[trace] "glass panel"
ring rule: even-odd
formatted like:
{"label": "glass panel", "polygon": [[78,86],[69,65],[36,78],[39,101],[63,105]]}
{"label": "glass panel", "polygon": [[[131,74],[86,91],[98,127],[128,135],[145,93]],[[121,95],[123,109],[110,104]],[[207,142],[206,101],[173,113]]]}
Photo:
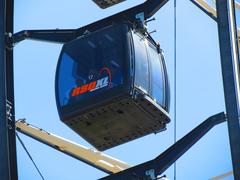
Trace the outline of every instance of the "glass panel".
{"label": "glass panel", "polygon": [[67,104],[71,104],[77,102],[82,99],[99,94],[114,87],[118,85],[123,84],[123,71],[124,47],[122,35],[122,28],[118,26],[117,27],[113,27],[82,38],[74,41],[64,47],[64,52],[62,56],[59,72],[59,91],[60,105],[62,106]]}
{"label": "glass panel", "polygon": [[151,86],[152,91],[151,94],[154,99],[156,99],[157,103],[163,106],[164,106],[164,73],[162,64],[160,56],[157,51],[156,47],[149,43],[148,49],[149,59],[149,60],[151,64],[151,82],[152,88]]}
{"label": "glass panel", "polygon": [[146,51],[145,42],[145,38],[144,38],[136,33],[133,33],[134,46],[135,54],[135,85],[139,87],[145,91],[148,92],[149,88],[149,71],[147,55]]}
{"label": "glass panel", "polygon": [[74,87],[75,85],[75,80],[73,76],[69,76],[72,74],[72,68],[74,64],[74,60],[67,54],[65,52],[62,56],[61,65],[59,71],[60,72],[59,77],[60,82],[59,85],[59,95],[60,103],[61,105],[65,105],[68,101],[70,97],[71,92],[70,91],[69,87]]}

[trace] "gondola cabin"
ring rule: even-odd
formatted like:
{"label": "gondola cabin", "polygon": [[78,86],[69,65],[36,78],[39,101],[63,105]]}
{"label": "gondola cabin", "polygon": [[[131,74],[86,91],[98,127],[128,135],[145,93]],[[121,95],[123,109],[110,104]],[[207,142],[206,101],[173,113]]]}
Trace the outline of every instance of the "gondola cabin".
{"label": "gondola cabin", "polygon": [[82,137],[99,150],[105,150],[151,133],[157,133],[166,129],[166,124],[170,121],[168,113],[169,105],[169,89],[167,73],[164,58],[162,52],[159,47],[151,37],[135,29],[133,25],[127,22],[110,25],[92,32],[87,32],[83,35],[65,44],[62,49],[59,59],[56,76],[56,97],[59,113],[61,120]]}

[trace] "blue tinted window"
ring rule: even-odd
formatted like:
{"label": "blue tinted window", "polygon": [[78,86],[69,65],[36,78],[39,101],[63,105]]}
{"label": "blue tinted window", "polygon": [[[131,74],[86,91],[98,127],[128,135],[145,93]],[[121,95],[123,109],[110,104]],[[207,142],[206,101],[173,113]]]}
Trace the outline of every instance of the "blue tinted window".
{"label": "blue tinted window", "polygon": [[149,69],[147,55],[145,42],[145,38],[144,38],[136,33],[133,33],[134,46],[135,54],[135,85],[139,87],[141,89],[147,92],[149,91]]}
{"label": "blue tinted window", "polygon": [[124,50],[124,45],[123,41],[122,28],[118,27],[112,27],[86,36],[78,39],[70,43],[65,45],[63,51],[60,61],[58,86],[59,90],[59,97],[61,106],[67,105],[78,102],[82,99],[85,99],[89,97],[93,97],[101,93],[118,85],[123,84],[123,72]]}
{"label": "blue tinted window", "polygon": [[149,43],[148,50],[148,54],[151,67],[151,94],[154,99],[156,99],[157,102],[163,106],[164,104],[164,83],[164,73],[162,64],[161,60],[162,61],[161,57],[157,51],[156,47]]}
{"label": "blue tinted window", "polygon": [[71,77],[72,72],[73,64],[74,66],[74,61],[68,54],[64,53],[62,56],[61,66],[60,67],[59,71],[61,72],[59,78],[61,81],[61,83],[59,83],[59,94],[60,104],[63,105],[67,104],[68,101],[70,96],[70,91],[69,87],[74,87],[75,85],[75,79],[72,75]]}

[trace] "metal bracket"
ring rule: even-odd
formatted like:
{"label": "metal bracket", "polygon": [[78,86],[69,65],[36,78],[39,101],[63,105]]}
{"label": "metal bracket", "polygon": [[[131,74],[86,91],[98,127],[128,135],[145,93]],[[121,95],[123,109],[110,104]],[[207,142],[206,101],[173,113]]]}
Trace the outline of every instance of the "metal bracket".
{"label": "metal bracket", "polygon": [[145,17],[144,19],[145,15],[144,17],[144,12],[139,12],[141,13],[136,14],[135,18],[138,19],[143,23],[145,23]]}
{"label": "metal bracket", "polygon": [[14,44],[12,42],[12,35],[13,37],[12,33],[5,33],[5,40],[6,44],[5,42],[6,46],[6,49],[11,50],[13,50]]}
{"label": "metal bracket", "polygon": [[150,178],[151,180],[155,180],[156,179],[155,170],[153,169],[149,169],[151,170],[146,171],[146,176]]}
{"label": "metal bracket", "polygon": [[142,34],[146,34],[147,33],[147,29],[146,22],[144,16],[144,12],[139,12],[141,13],[136,14],[135,19],[136,17],[135,25],[136,23],[136,30],[142,33]]}

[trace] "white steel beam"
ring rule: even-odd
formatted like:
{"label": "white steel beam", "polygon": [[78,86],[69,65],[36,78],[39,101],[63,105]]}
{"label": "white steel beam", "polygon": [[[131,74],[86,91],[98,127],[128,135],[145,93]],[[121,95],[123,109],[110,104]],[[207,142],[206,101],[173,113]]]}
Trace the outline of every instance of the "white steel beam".
{"label": "white steel beam", "polygon": [[210,180],[217,180],[224,179],[225,178],[233,175],[233,171],[232,171],[225,173],[221,175],[208,179]]}
{"label": "white steel beam", "polygon": [[26,120],[20,120],[16,122],[16,129],[20,132],[29,136],[35,139],[56,149],[62,152],[78,159],[90,165],[103,171],[111,174],[112,173],[116,173],[131,167],[130,165],[124,162],[109,156],[101,152],[94,149],[88,148],[63,138],[48,132],[29,124],[24,121]]}

